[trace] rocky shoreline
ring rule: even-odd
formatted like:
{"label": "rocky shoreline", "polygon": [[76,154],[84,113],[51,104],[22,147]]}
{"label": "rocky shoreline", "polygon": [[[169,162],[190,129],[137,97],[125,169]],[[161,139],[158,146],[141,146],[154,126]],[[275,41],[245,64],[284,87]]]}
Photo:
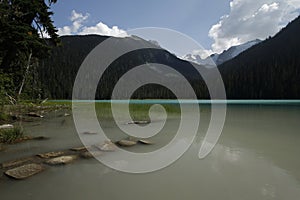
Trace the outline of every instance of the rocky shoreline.
{"label": "rocky shoreline", "polygon": [[[49,152],[36,152],[32,155],[16,159],[10,160],[0,163],[0,181],[17,180],[23,180],[47,170],[52,167],[75,163],[77,160],[94,158],[106,154],[112,153],[118,150],[118,147],[123,148],[129,148],[136,145],[152,145],[153,142],[137,138],[128,137],[124,139],[112,142],[113,141],[105,141],[100,144],[96,144],[89,147],[81,146],[76,146],[72,148]],[[0,130],[6,130],[13,129],[17,126],[17,122],[28,122],[44,120],[44,116],[47,119],[52,111],[59,111],[56,117],[68,117],[70,112],[65,106],[58,106],[36,106],[28,108],[23,106],[15,107],[7,107],[6,113],[14,121],[2,121],[0,124]],[[45,136],[38,136],[22,135],[18,138],[17,138],[11,142],[6,144],[0,142],[0,153],[5,154],[7,148],[11,148],[10,144],[14,144],[24,142],[30,140],[34,140],[38,141],[52,139]],[[136,124],[149,124],[151,121],[131,121],[127,123],[127,125]],[[98,134],[95,132],[91,132],[87,131],[80,134],[93,135]]]}

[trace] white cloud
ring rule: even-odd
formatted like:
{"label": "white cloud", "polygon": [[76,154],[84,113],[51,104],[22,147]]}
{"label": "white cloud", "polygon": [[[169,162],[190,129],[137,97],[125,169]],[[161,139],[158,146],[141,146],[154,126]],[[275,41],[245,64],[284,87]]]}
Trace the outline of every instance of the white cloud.
{"label": "white cloud", "polygon": [[237,0],[232,0],[230,3],[230,13],[222,17],[218,23],[212,26],[209,32],[209,36],[214,40],[212,47],[212,52],[220,53],[232,46],[241,44],[254,39],[265,39],[269,36],[272,36],[288,23],[299,15],[297,11],[300,7],[300,0]]}
{"label": "white cloud", "polygon": [[120,29],[116,26],[111,27],[111,28],[102,22],[97,23],[95,26],[86,26],[85,24],[90,16],[89,13],[84,14],[80,13],[78,13],[74,10],[73,10],[70,17],[70,21],[72,22],[72,26],[65,26],[61,28],[58,28],[58,34],[61,35],[70,35],[74,34],[78,35],[95,34],[110,36],[120,37],[124,37],[128,36],[128,35],[125,30]]}
{"label": "white cloud", "polygon": [[84,16],[82,13],[78,13],[74,10],[73,9],[71,15],[70,20],[73,21],[77,20],[82,21],[86,20],[89,16],[89,15],[87,12]]}
{"label": "white cloud", "polygon": [[67,26],[62,27],[64,28],[58,28],[58,35],[71,35],[72,34],[71,27]]}
{"label": "white cloud", "polygon": [[124,37],[128,36],[126,32],[126,31],[123,30],[118,28],[118,26],[114,26],[111,28],[110,28],[105,24],[104,24],[101,22],[100,22],[94,26],[87,27],[83,27],[80,33],[78,34],[96,34],[112,36]]}

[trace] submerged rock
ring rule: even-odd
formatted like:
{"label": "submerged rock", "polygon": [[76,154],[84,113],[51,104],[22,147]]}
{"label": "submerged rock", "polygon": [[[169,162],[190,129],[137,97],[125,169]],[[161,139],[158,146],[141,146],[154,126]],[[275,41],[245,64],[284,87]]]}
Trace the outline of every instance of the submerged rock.
{"label": "submerged rock", "polygon": [[104,153],[100,151],[86,151],[88,152],[84,152],[79,155],[83,158],[87,158],[86,159],[100,156]]}
{"label": "submerged rock", "polygon": [[141,139],[137,141],[139,142],[139,143],[147,145],[151,145],[155,143],[152,142],[147,140]]}
{"label": "submerged rock", "polygon": [[58,165],[67,164],[73,162],[76,158],[77,160],[77,156],[75,155],[71,155],[67,156],[63,156],[57,157],[50,159],[45,162],[47,164],[54,165]]}
{"label": "submerged rock", "polygon": [[132,121],[130,122],[126,123],[128,124],[148,124],[151,122],[149,121]]}
{"label": "submerged rock", "polygon": [[124,147],[128,147],[133,146],[137,144],[137,142],[132,140],[121,140],[117,142],[117,144]]}
{"label": "submerged rock", "polygon": [[93,145],[93,147],[95,147],[100,150],[103,151],[116,151],[117,147],[113,142],[109,141],[105,141],[104,144],[100,145]]}
{"label": "submerged rock", "polygon": [[60,151],[58,152],[50,152],[42,154],[37,154],[37,156],[39,156],[41,158],[45,158],[46,159],[60,156],[66,153],[61,151]]}
{"label": "submerged rock", "polygon": [[4,168],[8,168],[15,167],[21,165],[25,163],[33,160],[33,157],[28,157],[30,158],[24,158],[11,161],[2,163],[2,167]]}
{"label": "submerged rock", "polygon": [[76,151],[85,151],[88,149],[84,146],[80,147],[75,147],[70,149],[70,150],[78,152]]}
{"label": "submerged rock", "polygon": [[91,135],[96,135],[97,133],[96,132],[86,131],[87,132],[83,132],[82,134]]}
{"label": "submerged rock", "polygon": [[15,168],[8,170],[5,173],[6,175],[15,179],[24,179],[34,175],[38,173],[39,173],[44,170],[44,167],[42,165],[31,163],[33,164],[28,164]]}
{"label": "submerged rock", "polygon": [[49,137],[41,136],[35,136],[30,139],[32,140],[46,140],[51,139]]}

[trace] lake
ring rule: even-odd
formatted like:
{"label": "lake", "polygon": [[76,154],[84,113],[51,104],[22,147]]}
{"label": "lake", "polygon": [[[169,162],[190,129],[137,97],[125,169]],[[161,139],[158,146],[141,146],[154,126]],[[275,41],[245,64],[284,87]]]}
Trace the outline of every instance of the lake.
{"label": "lake", "polygon": [[[212,152],[203,159],[198,159],[198,153],[208,126],[210,117],[210,106],[205,102],[198,102],[201,112],[201,120],[199,129],[193,144],[183,156],[171,165],[158,171],[142,174],[133,174],[116,171],[102,164],[97,159],[80,159],[73,163],[62,166],[48,167],[44,172],[22,181],[11,180],[0,176],[0,193],[2,199],[73,199],[128,199],[132,200],[137,199],[151,200],[156,199],[171,199],[175,200],[188,199],[216,199],[241,200],[266,199],[291,200],[300,199],[300,161],[299,157],[300,151],[300,101],[230,101],[227,107],[227,116],[222,134]],[[38,153],[65,149],[83,145],[76,131],[72,117],[65,117],[58,111],[46,115],[44,119],[33,122],[22,123],[26,133],[34,136],[41,135],[51,137],[45,141],[29,141],[12,145],[4,152],[0,152],[0,162],[33,155]],[[155,145],[144,146],[140,145],[128,148],[126,150],[139,153],[157,150],[167,144],[174,136],[180,121],[180,115],[174,111],[160,133],[150,139]],[[112,120],[104,118],[101,122],[101,126],[107,131],[107,136],[113,140],[121,139],[125,137]],[[138,101],[133,103],[162,103],[158,101]],[[171,106],[176,106],[176,102],[161,102]],[[192,102],[187,102],[183,106],[189,107]],[[117,152],[106,152],[108,156]],[[101,108],[96,112],[102,112]],[[158,119],[156,123],[161,123]],[[129,119],[121,119],[125,121]]]}

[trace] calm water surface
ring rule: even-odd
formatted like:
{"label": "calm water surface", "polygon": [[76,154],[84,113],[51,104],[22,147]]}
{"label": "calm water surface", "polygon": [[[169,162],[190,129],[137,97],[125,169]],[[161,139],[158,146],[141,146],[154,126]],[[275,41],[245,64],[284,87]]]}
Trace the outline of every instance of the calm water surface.
{"label": "calm water surface", "polygon": [[[286,105],[281,104],[271,105],[264,104],[242,105],[229,105],[224,129],[216,147],[205,159],[199,160],[197,156],[203,138],[209,122],[210,112],[209,106],[200,104],[201,112],[200,130],[191,148],[177,161],[168,167],[152,173],[142,174],[129,174],[116,171],[104,166],[95,159],[79,160],[69,165],[54,167],[48,167],[46,171],[26,180],[18,181],[10,180],[5,177],[0,177],[0,191],[1,199],[73,199],[117,199],[143,199],[147,200],[160,199],[226,199],[231,200],[276,199],[295,200],[300,198],[300,106],[294,103]],[[31,141],[10,146],[6,151],[0,153],[0,162],[48,151],[65,149],[82,145],[79,137],[75,130],[72,117],[61,117],[60,113],[53,113],[43,120],[24,124],[25,130],[28,134],[48,136],[52,139],[45,141]],[[156,136],[151,139],[156,143],[152,146],[137,146],[130,148],[131,151],[140,152],[152,151],[167,144],[174,135],[178,126],[179,116],[174,115],[168,122],[163,130]],[[119,139],[124,137],[112,122],[105,119],[102,123],[112,139]]]}

